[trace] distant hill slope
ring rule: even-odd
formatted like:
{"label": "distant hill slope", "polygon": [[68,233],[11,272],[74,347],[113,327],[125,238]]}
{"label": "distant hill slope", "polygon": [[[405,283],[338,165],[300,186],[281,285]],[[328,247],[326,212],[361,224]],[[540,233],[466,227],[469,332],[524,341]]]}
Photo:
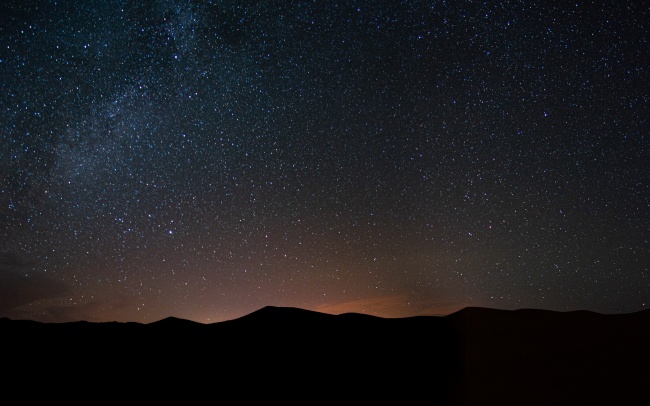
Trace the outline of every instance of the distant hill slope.
{"label": "distant hill slope", "polygon": [[[46,324],[23,320],[0,319],[0,336],[5,354],[3,369],[11,372],[7,385],[29,375],[40,383],[66,384],[69,380],[95,386],[98,382],[117,382],[140,391],[136,383],[145,378],[191,397],[198,391],[228,391],[245,384],[241,397],[250,400],[275,399],[303,401],[352,402],[387,402],[390,398],[402,403],[484,405],[484,404],[535,405],[561,404],[642,404],[648,401],[647,383],[650,382],[650,310],[620,315],[602,315],[594,312],[555,312],[528,308],[514,311],[470,307],[445,317],[386,319],[362,314],[342,314],[337,316],[289,307],[266,307],[238,319],[208,325],[171,317],[152,323],[87,323]],[[165,394],[151,391],[149,400],[167,400]],[[306,391],[309,401],[300,396]]]}

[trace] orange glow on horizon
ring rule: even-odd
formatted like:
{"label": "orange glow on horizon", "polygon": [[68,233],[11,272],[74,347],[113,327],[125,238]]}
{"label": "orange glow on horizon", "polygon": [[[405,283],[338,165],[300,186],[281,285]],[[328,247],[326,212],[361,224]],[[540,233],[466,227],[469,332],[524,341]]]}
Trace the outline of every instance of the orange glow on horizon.
{"label": "orange glow on horizon", "polygon": [[458,302],[442,301],[436,302],[431,300],[425,301],[415,301],[411,300],[405,295],[395,295],[393,296],[388,296],[368,298],[338,303],[331,303],[318,305],[314,310],[324,313],[332,314],[355,313],[366,314],[386,318],[399,318],[425,315],[436,316],[445,316],[455,312],[467,306],[465,303]]}

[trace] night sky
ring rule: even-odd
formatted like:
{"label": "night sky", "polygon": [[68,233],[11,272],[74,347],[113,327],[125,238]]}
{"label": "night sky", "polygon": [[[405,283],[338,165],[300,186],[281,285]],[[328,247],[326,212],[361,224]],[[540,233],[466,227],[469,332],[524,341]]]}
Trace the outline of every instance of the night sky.
{"label": "night sky", "polygon": [[650,307],[649,72],[649,8],[647,1],[568,2],[496,1],[230,1],[148,0],[39,1],[5,0],[0,6],[0,316],[54,322],[82,320],[152,322],[172,315],[208,324],[239,317],[267,305],[296,307],[336,314],[353,311],[388,317],[445,315],[469,305],[507,309],[590,310],[603,313],[630,313]]}

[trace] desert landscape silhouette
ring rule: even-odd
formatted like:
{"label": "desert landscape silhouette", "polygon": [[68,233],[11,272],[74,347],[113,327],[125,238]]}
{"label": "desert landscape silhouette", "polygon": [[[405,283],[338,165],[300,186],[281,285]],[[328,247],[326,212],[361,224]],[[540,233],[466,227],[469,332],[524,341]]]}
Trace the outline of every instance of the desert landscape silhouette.
{"label": "desert landscape silhouette", "polygon": [[49,385],[65,381],[88,387],[114,381],[119,391],[127,389],[147,392],[146,399],[171,399],[172,393],[188,401],[201,392],[230,393],[242,402],[273,399],[301,403],[393,402],[462,405],[495,404],[527,405],[536,404],[640,404],[647,399],[647,384],[650,380],[650,311],[622,314],[602,314],[586,311],[561,312],[533,309],[509,310],[469,307],[447,316],[422,316],[403,318],[384,318],[354,313],[334,315],[296,308],[267,306],[237,319],[207,324],[171,317],[147,324],[128,322],[93,323],[89,322],[48,323],[0,318],[0,331],[7,354],[4,367],[17,382],[39,370],[40,378]]}

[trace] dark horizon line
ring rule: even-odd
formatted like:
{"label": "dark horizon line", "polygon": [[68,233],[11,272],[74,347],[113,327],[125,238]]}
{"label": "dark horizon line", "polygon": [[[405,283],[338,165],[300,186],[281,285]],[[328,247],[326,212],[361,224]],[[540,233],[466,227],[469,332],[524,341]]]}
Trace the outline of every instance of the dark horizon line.
{"label": "dark horizon line", "polygon": [[597,316],[609,317],[616,316],[637,315],[646,312],[650,313],[650,309],[644,309],[635,311],[620,313],[604,313],[586,309],[570,310],[555,310],[540,308],[525,307],[514,309],[502,309],[494,307],[472,306],[467,306],[446,315],[419,315],[396,317],[388,317],[356,312],[348,312],[336,314],[329,313],[292,306],[284,306],[266,305],[244,315],[231,319],[208,323],[201,322],[185,318],[174,316],[168,316],[151,322],[123,321],[95,321],[81,320],[57,322],[47,322],[30,319],[14,319],[4,316],[0,316],[0,320],[31,322],[41,324],[73,324],[77,323],[100,324],[126,324],[149,325],[168,322],[185,322],[200,325],[213,325],[241,319],[264,312],[275,311],[293,311],[307,314],[337,317],[353,317],[358,316],[369,318],[388,320],[400,320],[422,318],[433,318],[440,319],[456,317],[469,312],[516,313],[533,312],[538,314],[591,314]]}

